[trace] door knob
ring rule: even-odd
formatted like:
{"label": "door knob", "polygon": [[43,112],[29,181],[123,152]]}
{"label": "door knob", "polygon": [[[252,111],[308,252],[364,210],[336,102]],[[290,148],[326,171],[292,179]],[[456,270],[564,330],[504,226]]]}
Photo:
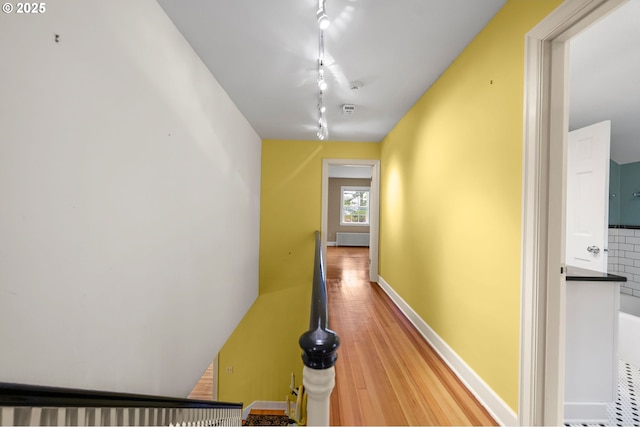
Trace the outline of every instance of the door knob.
{"label": "door knob", "polygon": [[600,252],[600,248],[596,246],[589,246],[588,248],[587,246],[587,251],[592,253],[594,254],[598,254]]}

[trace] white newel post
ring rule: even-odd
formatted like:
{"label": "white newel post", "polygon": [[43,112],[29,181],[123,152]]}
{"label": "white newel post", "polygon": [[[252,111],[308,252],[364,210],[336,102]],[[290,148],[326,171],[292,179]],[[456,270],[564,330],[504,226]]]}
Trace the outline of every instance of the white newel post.
{"label": "white newel post", "polygon": [[303,369],[303,383],[307,396],[307,426],[328,426],[330,417],[330,397],[335,384],[335,367],[324,369],[313,369],[305,366]]}

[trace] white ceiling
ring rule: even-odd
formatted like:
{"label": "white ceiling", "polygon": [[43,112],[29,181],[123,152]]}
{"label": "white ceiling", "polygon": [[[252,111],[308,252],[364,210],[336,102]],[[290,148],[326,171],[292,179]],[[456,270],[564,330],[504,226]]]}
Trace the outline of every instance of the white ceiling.
{"label": "white ceiling", "polygon": [[[332,25],[325,31],[329,87],[325,94],[330,141],[380,141],[504,4],[505,0],[325,0]],[[264,139],[315,139],[316,127],[318,30],[315,16],[318,0],[240,0],[230,1],[194,0],[157,0],[257,132]],[[631,0],[571,41],[570,130],[605,120],[612,119],[612,158],[621,164],[640,160],[640,0]],[[349,116],[341,114],[341,106],[346,103],[357,105],[355,113]],[[359,90],[351,90],[352,81],[361,81],[363,85]]]}
{"label": "white ceiling", "polygon": [[611,158],[620,164],[640,161],[640,0],[631,0],[570,41],[570,129],[572,130],[605,120],[612,120],[611,148]]}
{"label": "white ceiling", "polygon": [[[329,86],[324,96],[330,140],[379,142],[490,20],[507,0],[326,0],[327,13],[333,23],[325,32],[325,51]],[[187,0],[157,0],[262,139],[315,139],[317,118],[317,83],[318,28],[315,14],[319,0]],[[356,112],[348,117],[340,112],[344,103],[356,105]],[[363,85],[359,90],[350,90],[352,81],[361,81]]]}

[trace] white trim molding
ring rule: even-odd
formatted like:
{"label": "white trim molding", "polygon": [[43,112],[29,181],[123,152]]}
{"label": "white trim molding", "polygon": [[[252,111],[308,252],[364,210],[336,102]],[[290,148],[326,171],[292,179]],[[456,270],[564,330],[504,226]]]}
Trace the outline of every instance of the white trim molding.
{"label": "white trim molding", "polygon": [[517,415],[469,365],[432,329],[402,298],[383,278],[379,276],[378,284],[407,318],[423,336],[460,380],[499,424],[503,426],[512,426],[517,425],[518,421]]}
{"label": "white trim molding", "polygon": [[565,254],[566,166],[566,142],[568,130],[568,40],[627,0],[565,0],[562,4],[528,33],[525,38],[525,61],[522,232],[521,267],[521,319],[519,425],[562,425],[564,396],[565,282],[564,270]]}

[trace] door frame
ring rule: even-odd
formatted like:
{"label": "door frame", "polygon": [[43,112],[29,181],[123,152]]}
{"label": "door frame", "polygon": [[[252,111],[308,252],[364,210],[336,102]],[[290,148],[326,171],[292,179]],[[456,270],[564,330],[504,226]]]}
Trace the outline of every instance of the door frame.
{"label": "door frame", "polygon": [[[370,281],[378,283],[378,256],[379,228],[379,211],[380,189],[380,160],[366,159],[343,159],[323,158],[322,167],[322,200],[321,207],[322,211],[321,222],[321,239],[323,259],[326,259],[327,245],[328,211],[329,166],[372,166],[372,177],[370,191],[370,210],[369,214],[370,228],[370,244],[369,248],[370,268]],[[325,264],[325,277],[326,275],[326,262]]]}
{"label": "door frame", "polygon": [[566,279],[564,274],[565,252],[566,182],[566,161],[568,126],[568,40],[627,1],[625,0],[566,0],[525,36],[525,71],[522,226],[521,283],[520,383],[518,416],[520,425],[562,425],[564,408],[565,292]]}

